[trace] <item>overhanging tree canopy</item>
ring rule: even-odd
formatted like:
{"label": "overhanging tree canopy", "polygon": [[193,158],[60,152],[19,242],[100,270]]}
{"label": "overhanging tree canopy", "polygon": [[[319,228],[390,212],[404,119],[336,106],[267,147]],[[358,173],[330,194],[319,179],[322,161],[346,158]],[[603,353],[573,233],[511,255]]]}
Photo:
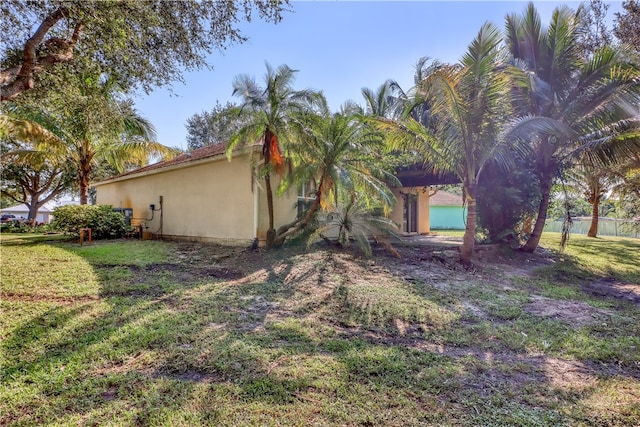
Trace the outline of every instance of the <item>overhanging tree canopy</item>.
{"label": "overhanging tree canopy", "polygon": [[157,86],[165,86],[176,80],[180,80],[182,71],[206,67],[206,56],[216,50],[224,50],[228,45],[245,41],[237,25],[243,19],[250,21],[254,12],[267,21],[280,22],[287,0],[232,0],[224,1],[208,0],[154,1],[46,0],[38,1],[4,0],[0,4],[0,27],[2,56],[0,78],[2,101],[14,99],[23,92],[36,86],[39,76],[56,69],[59,64],[89,63],[100,68],[102,72],[116,76],[123,89],[140,88],[147,92]]}
{"label": "overhanging tree canopy", "polygon": [[114,81],[97,78],[87,75],[76,75],[74,83],[66,86],[64,92],[51,91],[45,99],[36,103],[15,105],[11,103],[4,104],[6,114],[0,115],[0,131],[17,139],[31,141],[34,145],[33,152],[10,153],[13,159],[22,158],[28,160],[36,154],[46,152],[49,156],[69,162],[75,168],[80,195],[80,204],[86,204],[88,200],[88,191],[93,170],[101,161],[107,162],[121,171],[126,164],[135,164],[139,166],[147,162],[150,155],[173,156],[177,151],[153,141],[155,134],[153,126],[134,109],[130,100],[122,97]]}

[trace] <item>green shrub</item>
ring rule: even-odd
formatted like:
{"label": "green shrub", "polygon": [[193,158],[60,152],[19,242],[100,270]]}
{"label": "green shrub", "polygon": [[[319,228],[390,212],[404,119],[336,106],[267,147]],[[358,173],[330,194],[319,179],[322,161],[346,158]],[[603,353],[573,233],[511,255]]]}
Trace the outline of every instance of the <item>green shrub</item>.
{"label": "green shrub", "polygon": [[96,239],[104,238],[119,237],[123,236],[128,230],[124,217],[121,213],[113,212],[111,205],[67,205],[55,209],[53,213],[55,218],[52,224],[53,227],[63,232],[78,234],[81,228],[91,228],[92,232],[92,237]]}
{"label": "green shrub", "polygon": [[32,227],[28,224],[24,222],[11,222],[0,225],[0,229],[2,232],[13,233],[25,233],[32,232]]}

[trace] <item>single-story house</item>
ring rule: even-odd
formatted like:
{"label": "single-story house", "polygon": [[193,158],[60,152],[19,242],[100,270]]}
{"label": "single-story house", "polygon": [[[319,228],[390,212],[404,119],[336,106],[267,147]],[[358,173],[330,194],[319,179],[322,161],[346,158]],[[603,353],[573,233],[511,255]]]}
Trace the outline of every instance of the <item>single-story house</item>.
{"label": "single-story house", "polygon": [[463,203],[462,196],[444,191],[440,190],[430,196],[430,224],[432,229],[465,229],[466,225],[466,214],[467,210]]}
{"label": "single-story house", "polygon": [[[228,161],[224,144],[217,144],[182,154],[173,159],[154,164],[95,183],[98,204],[107,204],[117,208],[132,208],[132,226],[143,225],[143,236],[208,241],[233,245],[249,245],[256,238],[265,241],[268,228],[268,217],[267,202],[262,180],[256,179],[253,169],[260,156],[261,146],[254,146],[236,150],[233,154],[232,161]],[[293,190],[288,194],[274,197],[274,211],[275,227],[291,222],[297,215],[297,193]],[[277,179],[272,178],[272,184],[277,187]]]}
{"label": "single-story house", "polygon": [[[2,214],[13,214],[17,218],[27,219],[29,214],[29,209],[26,204],[21,204],[1,209],[0,212]],[[53,219],[52,213],[53,209],[45,203],[44,205],[40,207],[37,213],[36,218],[37,223],[39,224],[43,223],[46,224],[50,223]]]}
{"label": "single-story house", "polygon": [[[268,228],[268,216],[266,196],[261,180],[256,179],[253,169],[260,158],[261,147],[257,145],[235,151],[230,162],[227,157],[224,144],[217,144],[182,154],[173,159],[148,166],[95,183],[98,204],[107,204],[120,209],[132,210],[132,226],[143,226],[143,237],[183,238],[236,245],[248,245],[256,238],[264,242]],[[430,232],[429,186],[458,182],[454,175],[443,176],[430,173],[418,165],[397,171],[397,177],[402,186],[391,188],[398,200],[391,214],[391,218],[404,234],[426,234]],[[275,227],[291,222],[298,214],[298,201],[305,201],[304,189],[292,190],[288,194],[274,196],[274,211]]]}

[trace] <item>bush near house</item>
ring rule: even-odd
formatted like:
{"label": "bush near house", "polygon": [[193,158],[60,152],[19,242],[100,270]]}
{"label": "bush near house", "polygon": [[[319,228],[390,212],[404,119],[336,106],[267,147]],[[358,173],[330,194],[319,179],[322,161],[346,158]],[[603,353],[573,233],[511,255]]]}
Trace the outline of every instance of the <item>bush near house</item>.
{"label": "bush near house", "polygon": [[114,212],[111,205],[68,205],[56,208],[53,213],[55,218],[52,224],[54,228],[64,232],[77,234],[81,228],[91,228],[93,238],[97,239],[123,236],[128,230],[124,216],[118,212]]}

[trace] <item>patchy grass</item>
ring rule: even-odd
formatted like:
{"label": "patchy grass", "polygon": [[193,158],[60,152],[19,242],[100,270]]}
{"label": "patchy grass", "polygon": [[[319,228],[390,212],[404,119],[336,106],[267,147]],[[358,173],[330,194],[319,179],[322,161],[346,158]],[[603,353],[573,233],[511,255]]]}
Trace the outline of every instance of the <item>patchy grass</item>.
{"label": "patchy grass", "polygon": [[606,425],[640,425],[640,265],[640,242],[629,239],[590,239],[573,237],[565,254],[556,252],[558,236],[544,235],[545,249],[536,254],[500,251],[471,272],[443,262],[426,247],[401,246],[399,260],[381,250],[370,260],[352,253],[319,248],[309,253],[294,247],[275,252],[250,252],[203,244],[144,241],[99,242],[81,247],[76,243],[2,240],[1,378],[1,425],[405,425]]}
{"label": "patchy grass", "polygon": [[0,241],[4,246],[26,244],[30,244],[42,242],[69,241],[73,239],[73,236],[58,233],[50,234],[15,233],[8,233],[2,232],[0,235]]}
{"label": "patchy grass", "polygon": [[432,231],[431,229],[431,234],[436,235],[448,236],[453,237],[461,237],[461,239],[464,235],[465,230],[440,229],[433,229]]}
{"label": "patchy grass", "polygon": [[[631,238],[607,237],[590,238],[580,235],[571,235],[567,246],[553,267],[542,271],[550,278],[566,282],[594,278],[640,283],[640,240]],[[559,251],[560,233],[544,233],[541,244],[555,252]]]}

